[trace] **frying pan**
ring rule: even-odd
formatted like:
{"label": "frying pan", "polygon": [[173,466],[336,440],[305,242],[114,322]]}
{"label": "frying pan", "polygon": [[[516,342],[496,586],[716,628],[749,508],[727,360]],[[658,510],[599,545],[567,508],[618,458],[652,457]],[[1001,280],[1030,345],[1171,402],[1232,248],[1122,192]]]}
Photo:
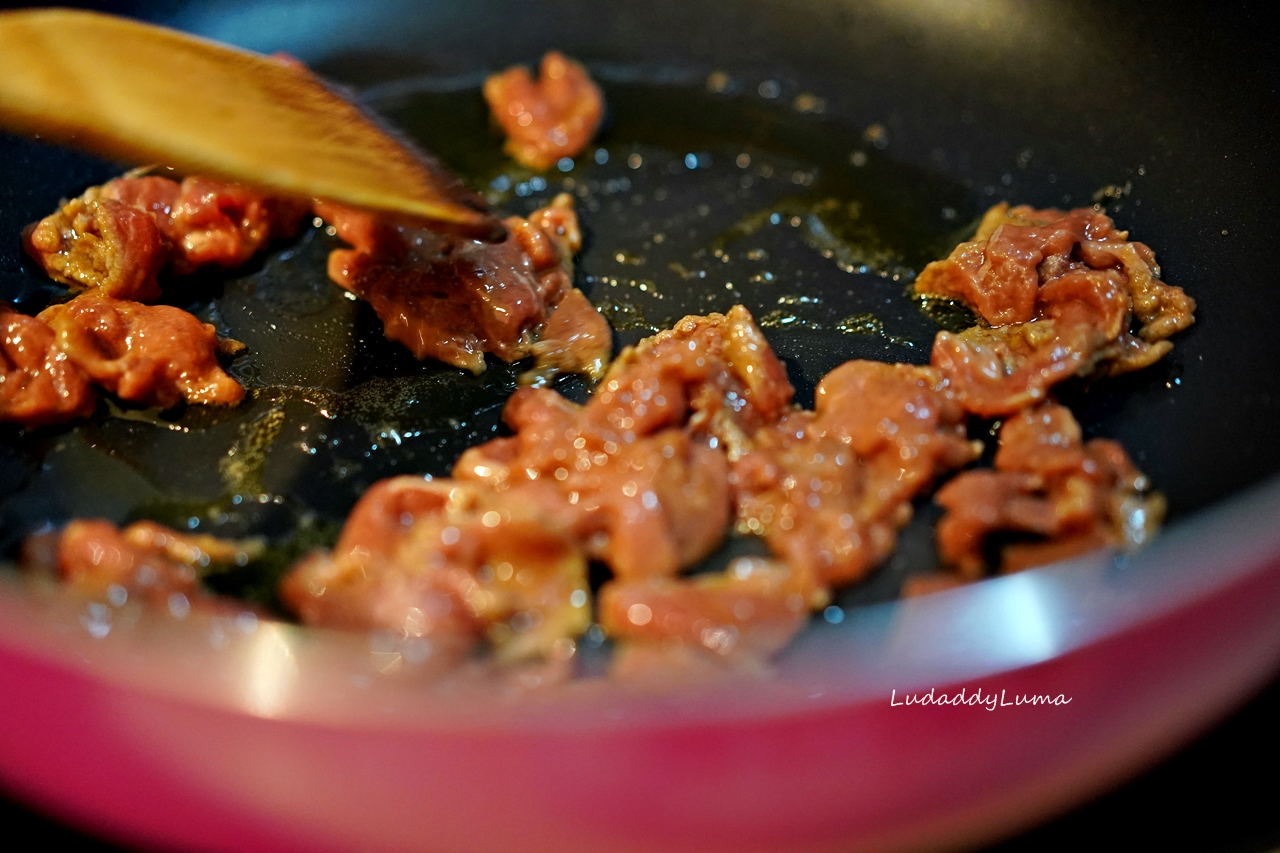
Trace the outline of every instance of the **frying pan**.
{"label": "frying pan", "polygon": [[[1169,524],[1151,548],[1129,558],[1098,555],[912,601],[893,600],[904,575],[930,566],[928,503],[922,501],[894,559],[799,638],[770,678],[705,682],[663,692],[628,691],[589,677],[562,691],[479,673],[437,674],[429,650],[375,637],[306,632],[256,616],[112,617],[8,579],[0,590],[0,779],[18,795],[134,844],[195,849],[752,851],[959,848],[1014,831],[1127,776],[1209,724],[1273,673],[1280,655],[1280,454],[1272,424],[1280,399],[1269,330],[1278,305],[1267,213],[1276,188],[1275,69],[1249,10],[1077,2],[660,2],[635,4],[563,0],[513,4],[139,3],[113,9],[263,51],[286,50],[345,83],[515,212],[574,178],[588,235],[577,280],[630,342],[670,317],[744,301],[760,316],[777,311],[767,331],[805,400],[822,373],[851,357],[924,362],[931,324],[901,292],[913,273],[995,200],[1066,206],[1099,202],[1158,253],[1166,278],[1197,297],[1198,319],[1164,362],[1138,374],[1062,389],[1089,436],[1116,437],[1169,499]],[[7,549],[37,524],[77,515],[150,516],[222,532],[262,532],[284,556],[327,538],[360,489],[390,472],[445,472],[461,448],[492,435],[516,372],[495,363],[478,379],[412,360],[384,341],[367,310],[337,298],[319,275],[328,237],[315,228],[243,272],[199,278],[172,296],[247,342],[254,356],[234,368],[256,393],[235,413],[106,411],[86,424],[27,437],[7,432],[0,455],[0,531]],[[583,60],[603,82],[612,112],[601,140],[570,172],[541,177],[507,170],[474,93],[484,74],[554,47]],[[0,290],[31,310],[56,295],[17,250],[20,227],[120,167],[27,140],[2,139]],[[1064,696],[1052,707],[902,707],[897,699],[926,692]],[[213,581],[271,606],[269,587],[231,575]],[[857,203],[834,225],[823,198]],[[255,465],[219,465],[232,447]]]}

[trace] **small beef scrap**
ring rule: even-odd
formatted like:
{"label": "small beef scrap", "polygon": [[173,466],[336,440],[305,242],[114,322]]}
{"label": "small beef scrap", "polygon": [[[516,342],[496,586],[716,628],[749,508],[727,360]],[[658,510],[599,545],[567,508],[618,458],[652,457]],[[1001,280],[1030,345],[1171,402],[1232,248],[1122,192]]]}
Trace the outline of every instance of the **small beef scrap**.
{"label": "small beef scrap", "polygon": [[740,532],[764,536],[770,547],[798,575],[797,585],[811,607],[824,606],[832,585],[855,582],[886,557],[895,546],[897,531],[912,517],[911,501],[940,475],[973,461],[981,452],[981,445],[966,439],[965,414],[947,392],[943,374],[935,368],[853,360],[833,370],[818,384],[814,411],[794,411],[753,435],[751,449],[735,462],[732,473]]}
{"label": "small beef scrap", "polygon": [[163,177],[129,175],[92,188],[25,230],[23,243],[26,250],[52,278],[75,288],[93,290],[108,296],[151,303],[160,297],[158,278],[163,272],[181,277],[206,264],[228,268],[240,266],[274,238],[293,234],[306,210],[306,203],[270,196],[248,188],[201,177],[188,177],[180,183]]}
{"label": "small beef scrap", "polygon": [[431,357],[476,373],[484,372],[484,352],[491,352],[509,363],[536,354],[542,376],[557,370],[586,373],[598,379],[613,347],[609,325],[572,286],[572,258],[581,246],[581,235],[571,196],[563,193],[525,219],[510,217],[505,223],[509,235],[500,243],[486,243],[385,221],[369,213],[329,203],[318,203],[315,210],[354,248],[333,250],[328,261],[330,279],[370,303],[383,323],[386,336],[407,346],[418,359]]}
{"label": "small beef scrap", "polygon": [[529,346],[529,351],[535,358],[535,367],[521,376],[520,382],[530,385],[544,385],[560,373],[579,373],[596,380],[603,376],[608,366],[613,346],[612,331],[608,323],[580,290],[571,287],[562,297],[544,324],[536,340]]}
{"label": "small beef scrap", "polygon": [[21,314],[5,304],[0,304],[0,382],[0,422],[14,422],[28,428],[58,423],[90,415],[96,407],[97,398],[85,374],[58,348],[56,333],[40,319]]}
{"label": "small beef scrap", "polygon": [[1161,494],[1151,491],[1147,478],[1136,469],[1118,443],[1102,438],[1083,443],[1080,428],[1068,409],[1056,404],[1046,404],[1020,412],[1001,426],[994,470],[980,469],[962,473],[940,489],[935,498],[947,511],[937,526],[938,553],[965,578],[978,578],[986,568],[989,537],[997,533],[1016,534],[1019,539],[1003,547],[999,561],[1000,570],[1008,572],[1060,560],[1105,546],[1133,548],[1146,543],[1163,518],[1165,504]]}
{"label": "small beef scrap", "polygon": [[124,400],[167,409],[184,400],[191,403],[237,405],[244,396],[244,388],[220,367],[216,358],[219,346],[214,327],[175,307],[134,302],[86,293],[68,302],[48,307],[38,317],[55,331],[59,348],[89,379]]}
{"label": "small beef scrap", "polygon": [[586,560],[567,531],[541,512],[538,503],[515,493],[500,493],[468,483],[403,476],[376,483],[356,504],[332,552],[317,552],[296,565],[281,583],[281,598],[305,623],[332,627],[389,630],[405,637],[430,639],[440,651],[463,651],[481,638],[488,638],[502,660],[519,660],[536,656],[562,661],[574,655],[575,639],[589,624]]}
{"label": "small beef scrap", "polygon": [[1050,386],[1075,375],[1124,373],[1149,366],[1173,349],[1166,338],[1194,323],[1195,302],[1179,288],[1161,283],[1153,252],[1144,244],[1131,241],[1106,215],[1088,208],[1066,212],[1000,205],[985,214],[974,240],[958,246],[947,259],[929,264],[914,283],[917,292],[953,297],[969,303],[989,327],[976,327],[957,334],[941,331],[935,340],[932,363],[945,373],[966,410],[984,417],[1006,416],[1045,400]]}
{"label": "small beef scrap", "polygon": [[506,151],[520,163],[531,169],[549,169],[562,158],[576,156],[590,143],[603,117],[603,96],[581,65],[551,50],[542,58],[539,81],[534,82],[525,66],[517,66],[488,78],[482,90],[494,120],[507,136]]}
{"label": "small beef scrap", "polygon": [[61,532],[31,536],[23,544],[21,563],[26,571],[52,575],[80,592],[95,596],[106,596],[119,606],[132,595],[180,612],[206,597],[198,584],[201,574],[217,566],[244,565],[261,554],[263,544],[258,540],[228,541],[209,536],[182,533],[149,521],[136,522],[122,529],[103,519],[72,520]]}

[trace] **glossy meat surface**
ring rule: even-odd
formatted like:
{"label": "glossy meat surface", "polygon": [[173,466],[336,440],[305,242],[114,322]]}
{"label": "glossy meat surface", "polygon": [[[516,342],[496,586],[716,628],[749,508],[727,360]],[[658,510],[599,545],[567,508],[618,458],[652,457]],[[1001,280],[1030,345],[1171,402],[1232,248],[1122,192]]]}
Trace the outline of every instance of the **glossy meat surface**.
{"label": "glossy meat surface", "polygon": [[58,348],[56,332],[41,320],[21,314],[7,305],[0,304],[0,422],[13,422],[27,428],[57,423],[88,416],[96,407],[97,397],[84,373]]}
{"label": "glossy meat surface", "polygon": [[[317,203],[316,210],[353,248],[335,250],[329,255],[329,276],[337,284],[369,302],[383,322],[386,336],[405,345],[419,358],[431,357],[476,373],[484,371],[484,352],[491,352],[508,363],[536,353],[541,369],[553,368],[599,376],[611,353],[612,339],[606,322],[579,295],[567,301],[568,314],[553,322],[559,306],[572,292],[572,256],[581,246],[581,234],[570,196],[563,194],[525,219],[513,216],[506,221],[507,237],[500,243],[485,243],[380,220],[375,215],[329,203]],[[538,341],[545,323],[552,333]]]}
{"label": "glossy meat surface", "polygon": [[738,558],[724,572],[698,575],[685,579],[663,578],[609,582],[600,591],[598,620],[607,633],[630,646],[624,666],[636,671],[635,647],[648,647],[653,659],[646,666],[668,666],[673,655],[687,655],[686,649],[736,662],[751,662],[766,659],[784,646],[803,626],[809,614],[804,592],[797,587],[795,575],[785,564],[757,558]]}
{"label": "glossy meat surface", "polygon": [[487,78],[483,88],[483,93],[495,121],[507,136],[506,150],[518,163],[533,169],[549,169],[562,158],[577,156],[590,142],[602,121],[604,105],[602,94],[581,65],[551,50],[542,58],[538,80],[534,80],[525,66],[517,66]]}
{"label": "glossy meat surface", "polygon": [[24,235],[24,248],[52,278],[79,289],[96,290],[103,295],[149,303],[160,297],[159,277],[163,274],[185,275],[206,264],[228,268],[240,266],[276,237],[292,235],[306,210],[306,204],[278,198],[248,188],[201,177],[185,178],[181,183],[159,176],[125,176],[90,189],[52,214],[29,227]]}
{"label": "glossy meat surface", "polygon": [[979,577],[987,564],[993,533],[1017,534],[999,549],[998,567],[1007,572],[1060,560],[1104,546],[1134,548],[1148,540],[1164,516],[1164,501],[1132,463],[1118,443],[1104,438],[1083,442],[1079,426],[1066,407],[1049,404],[1021,411],[1001,427],[994,468],[964,472],[940,489],[935,500],[948,510],[936,528],[939,555],[967,578]]}
{"label": "glossy meat surface", "polygon": [[59,348],[91,381],[127,401],[166,408],[181,402],[232,405],[240,403],[245,389],[222,369],[217,361],[218,343],[214,328],[181,309],[163,305],[149,305],[86,293],[66,303],[49,306],[38,317],[55,331]]}
{"label": "glossy meat surface", "polygon": [[948,396],[942,374],[934,368],[853,360],[833,370],[818,384],[814,412],[796,411],[754,434],[752,448],[733,465],[739,531],[764,536],[771,550],[799,574],[812,606],[822,606],[831,587],[859,580],[894,549],[897,531],[911,518],[911,499],[929,487],[936,478],[975,459],[981,446],[966,439],[964,411]]}

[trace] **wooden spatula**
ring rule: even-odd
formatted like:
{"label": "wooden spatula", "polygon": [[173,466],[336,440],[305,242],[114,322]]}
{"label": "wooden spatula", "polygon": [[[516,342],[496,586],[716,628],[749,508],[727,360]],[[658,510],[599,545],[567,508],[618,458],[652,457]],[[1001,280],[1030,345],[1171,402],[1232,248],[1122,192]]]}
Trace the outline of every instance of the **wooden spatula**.
{"label": "wooden spatula", "polygon": [[252,53],[156,26],[93,12],[54,9],[0,12],[0,126],[13,131],[34,134],[123,161],[167,165],[188,173],[208,174],[293,195],[327,199],[412,219],[432,221],[478,236],[501,233],[501,225],[483,210],[483,203],[432,158],[393,136],[299,63]]}

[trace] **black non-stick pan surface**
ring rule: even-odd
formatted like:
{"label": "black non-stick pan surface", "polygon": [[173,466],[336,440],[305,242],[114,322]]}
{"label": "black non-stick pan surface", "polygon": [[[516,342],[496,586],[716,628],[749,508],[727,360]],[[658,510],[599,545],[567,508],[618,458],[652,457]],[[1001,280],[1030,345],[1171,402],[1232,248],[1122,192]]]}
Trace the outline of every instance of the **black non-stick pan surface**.
{"label": "black non-stick pan surface", "polygon": [[[683,316],[747,304],[784,360],[804,404],[821,375],[851,357],[925,363],[934,331],[967,322],[963,310],[910,299],[908,284],[927,261],[945,254],[990,204],[1000,201],[1066,208],[1097,203],[1156,252],[1167,282],[1184,287],[1199,303],[1196,326],[1175,338],[1173,355],[1141,373],[1060,388],[1089,435],[1117,438],[1168,499],[1170,524],[1273,477],[1280,465],[1275,425],[1280,386],[1271,354],[1278,308],[1271,201],[1277,189],[1276,70],[1251,9],[1114,2],[694,2],[675,3],[123,3],[110,9],[264,52],[287,51],[343,85],[450,164],[505,212],[525,213],[560,191],[574,192],[587,236],[575,281],[614,324],[619,345],[635,341]],[[493,361],[479,378],[411,356],[384,338],[371,309],[346,299],[323,275],[325,253],[340,243],[317,225],[231,274],[202,275],[171,288],[166,296],[249,346],[231,370],[251,391],[238,409],[152,411],[106,402],[89,422],[27,433],[0,429],[0,556],[11,557],[22,535],[72,517],[154,518],[201,532],[266,535],[275,547],[271,559],[211,583],[273,608],[273,579],[292,556],[331,540],[350,506],[372,482],[397,473],[446,474],[461,450],[498,433],[501,408],[523,367]],[[552,48],[584,61],[605,90],[609,113],[603,133],[570,169],[535,175],[506,161],[477,91],[484,75]],[[122,166],[27,139],[0,137],[0,296],[31,312],[66,296],[21,255],[17,234],[65,198],[118,173]],[[931,506],[923,500],[897,554],[875,576],[840,599],[846,607],[893,597],[907,574],[932,569]],[[589,389],[566,377],[556,387],[579,400]]]}

